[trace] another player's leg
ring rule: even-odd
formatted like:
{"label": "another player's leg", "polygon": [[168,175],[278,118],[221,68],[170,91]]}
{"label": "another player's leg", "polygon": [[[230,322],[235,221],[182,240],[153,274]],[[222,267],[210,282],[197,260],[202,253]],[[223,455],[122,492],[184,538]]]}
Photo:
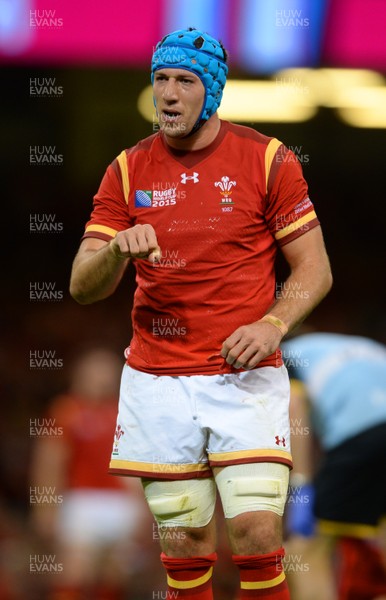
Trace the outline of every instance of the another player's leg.
{"label": "another player's leg", "polygon": [[382,558],[381,545],[379,541],[379,523],[385,509],[386,489],[386,479],[380,476],[384,468],[386,424],[382,424],[360,433],[326,452],[320,469],[315,479],[315,500],[314,511],[317,522],[317,534],[332,537],[337,540],[337,549],[339,558],[337,562],[338,598],[344,600],[355,600],[365,598],[376,598],[386,593],[386,573]]}
{"label": "another player's leg", "polygon": [[157,522],[162,553],[161,559],[167,573],[168,593],[167,599],[177,598],[181,600],[212,600],[212,570],[217,557],[215,550],[215,524],[213,515],[215,504],[215,485],[212,478],[203,479],[166,481],[143,480],[144,490],[149,507]]}
{"label": "another player's leg", "polygon": [[227,524],[234,563],[238,566],[240,573],[240,600],[253,600],[259,598],[265,598],[273,600],[286,600],[290,598],[282,561],[284,554],[282,543],[282,530],[281,519],[284,509],[288,485],[288,466],[272,463],[252,463],[254,464],[234,465],[214,470],[216,481],[221,497]]}
{"label": "another player's leg", "polygon": [[356,539],[352,537],[343,537],[338,542],[337,547],[340,560],[339,581],[338,579],[339,600],[360,600],[363,598],[381,599],[386,597],[386,572],[383,564],[381,552],[378,545],[377,540]]}
{"label": "another player's leg", "polygon": [[287,558],[286,565],[288,583],[292,596],[298,600],[337,600],[337,596],[336,576],[333,568],[335,552],[334,550],[335,542],[332,537],[314,534],[310,538],[295,534],[290,536],[285,543],[286,554]]}

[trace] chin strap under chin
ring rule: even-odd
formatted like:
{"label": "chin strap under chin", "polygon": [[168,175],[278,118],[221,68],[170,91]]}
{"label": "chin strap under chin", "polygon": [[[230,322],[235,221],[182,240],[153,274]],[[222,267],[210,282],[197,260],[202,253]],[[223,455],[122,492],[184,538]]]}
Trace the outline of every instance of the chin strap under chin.
{"label": "chin strap under chin", "polygon": [[195,124],[190,132],[184,136],[183,137],[183,138],[187,138],[191,136],[197,132],[207,121],[206,119],[202,119]]}

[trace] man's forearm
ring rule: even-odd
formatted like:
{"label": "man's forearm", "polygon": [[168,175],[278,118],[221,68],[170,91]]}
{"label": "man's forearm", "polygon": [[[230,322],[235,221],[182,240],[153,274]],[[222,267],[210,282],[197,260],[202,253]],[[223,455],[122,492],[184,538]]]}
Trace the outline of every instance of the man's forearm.
{"label": "man's forearm", "polygon": [[303,321],[314,309],[328,293],[332,284],[332,277],[328,262],[322,269],[316,269],[314,264],[303,264],[293,269],[290,275],[287,279],[276,291],[276,300],[267,313],[272,314],[283,321],[290,331]]}
{"label": "man's forearm", "polygon": [[115,290],[119,283],[127,266],[129,259],[120,256],[115,253],[110,244],[107,244],[96,250],[91,250],[80,251],[75,258],[73,265],[70,284],[70,292],[73,298],[80,304],[89,304],[105,298],[112,294]]}

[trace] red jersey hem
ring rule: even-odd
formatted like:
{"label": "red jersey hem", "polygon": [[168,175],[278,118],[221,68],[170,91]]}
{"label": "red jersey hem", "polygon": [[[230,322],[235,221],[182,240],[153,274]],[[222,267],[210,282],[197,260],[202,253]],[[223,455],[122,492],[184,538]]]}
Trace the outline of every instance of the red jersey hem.
{"label": "red jersey hem", "polygon": [[[204,366],[196,366],[188,367],[184,366],[178,367],[167,367],[145,366],[134,359],[131,354],[126,361],[127,365],[136,370],[154,375],[183,376],[206,375],[214,375],[246,372],[246,369],[235,369],[233,366],[223,362],[219,364]],[[270,367],[279,368],[284,364],[282,358],[274,356],[275,357],[268,357],[259,363],[253,370],[264,367]]]}

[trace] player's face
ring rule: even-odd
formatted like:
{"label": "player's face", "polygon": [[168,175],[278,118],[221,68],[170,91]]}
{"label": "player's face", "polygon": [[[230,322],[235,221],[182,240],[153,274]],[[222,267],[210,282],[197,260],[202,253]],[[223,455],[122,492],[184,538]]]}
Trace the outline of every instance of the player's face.
{"label": "player's face", "polygon": [[192,129],[196,122],[199,116],[203,105],[205,94],[205,89],[199,77],[187,70],[170,68],[157,70],[154,76],[153,91],[161,130],[168,136],[175,138],[186,136]]}

